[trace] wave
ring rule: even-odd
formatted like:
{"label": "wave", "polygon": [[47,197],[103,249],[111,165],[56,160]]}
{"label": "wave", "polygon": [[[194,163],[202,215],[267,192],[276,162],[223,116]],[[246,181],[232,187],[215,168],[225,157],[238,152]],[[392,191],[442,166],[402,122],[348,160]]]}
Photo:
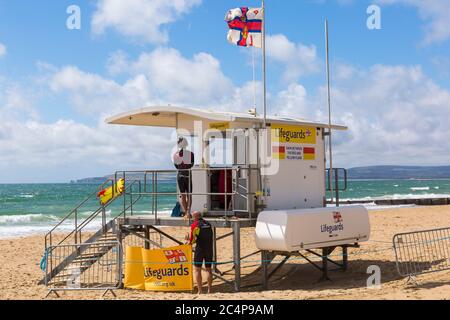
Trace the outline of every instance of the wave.
{"label": "wave", "polygon": [[[93,210],[91,211],[84,211],[78,212],[78,216],[81,217],[88,217],[92,215],[95,211]],[[110,216],[112,212],[112,210],[106,210],[105,212],[106,216]],[[101,212],[97,215],[101,216]]]}
{"label": "wave", "polygon": [[[49,214],[11,214],[9,215],[0,215],[0,238],[17,237],[35,234],[45,234],[55,226],[63,217]],[[97,231],[102,225],[101,213],[84,228],[85,231]],[[71,232],[74,228],[74,219],[68,219],[57,228],[56,232]],[[172,210],[162,210],[157,212],[159,216],[170,216]],[[88,218],[92,213],[92,211],[85,211],[78,214],[80,218]],[[141,210],[143,211],[134,211],[134,215],[150,215],[152,211]],[[108,218],[112,218],[112,210],[107,210],[106,214]],[[80,219],[79,223],[84,220]]]}
{"label": "wave", "polygon": [[57,221],[61,218],[53,215],[39,214],[24,214],[22,215],[1,215],[0,218],[0,225],[3,224],[21,224],[41,222]]}
{"label": "wave", "polygon": [[33,198],[36,196],[33,194],[19,194],[21,195],[17,195],[17,197],[22,198]]}
{"label": "wave", "polygon": [[430,187],[411,187],[410,190],[415,191],[426,191],[430,190]]}
{"label": "wave", "polygon": [[[417,206],[413,204],[401,205],[378,205],[374,202],[369,202],[371,203],[364,202],[366,203],[360,203],[344,204],[339,207],[354,206],[364,206],[367,210],[372,211],[389,209],[400,208],[409,207],[413,207]],[[334,207],[335,205],[328,204],[327,207]]]}
{"label": "wave", "polygon": [[359,201],[368,202],[366,201],[387,200],[392,200],[413,199],[417,199],[438,198],[450,198],[450,194],[437,194],[433,193],[425,194],[415,194],[409,193],[411,194],[399,194],[385,195],[373,197],[372,196],[356,198],[341,198],[340,200],[341,202],[350,201],[354,202]]}
{"label": "wave", "polygon": [[[15,219],[10,216],[0,216],[0,219],[7,223],[0,223],[0,238],[7,238],[24,236],[35,235],[42,235],[48,232],[60,221],[60,217],[55,217],[54,221],[48,221],[50,220],[42,221],[43,218],[38,215],[23,215]],[[90,224],[82,229],[87,232],[94,232],[100,229],[102,225],[102,218],[97,218],[88,223]],[[74,220],[67,220],[54,231],[58,233],[61,232],[66,233],[71,232],[74,228]],[[30,216],[37,216],[35,217],[28,217]]]}

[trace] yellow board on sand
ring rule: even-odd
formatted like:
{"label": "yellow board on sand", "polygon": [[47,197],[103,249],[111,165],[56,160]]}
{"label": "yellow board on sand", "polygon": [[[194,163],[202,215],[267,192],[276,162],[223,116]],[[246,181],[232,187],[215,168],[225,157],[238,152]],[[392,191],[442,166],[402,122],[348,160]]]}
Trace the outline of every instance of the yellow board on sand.
{"label": "yellow board on sand", "polygon": [[[107,204],[108,202],[119,196],[123,193],[125,184],[125,180],[123,179],[119,179],[115,184],[115,185],[108,188],[102,190],[97,194],[97,198],[101,199],[100,200],[100,203],[103,205]],[[115,188],[113,193],[113,187]]]}
{"label": "yellow board on sand", "polygon": [[124,287],[129,289],[153,291],[191,291],[193,287],[192,245],[182,245],[180,246],[152,250],[148,250],[141,247],[126,247],[125,260],[125,270]]}

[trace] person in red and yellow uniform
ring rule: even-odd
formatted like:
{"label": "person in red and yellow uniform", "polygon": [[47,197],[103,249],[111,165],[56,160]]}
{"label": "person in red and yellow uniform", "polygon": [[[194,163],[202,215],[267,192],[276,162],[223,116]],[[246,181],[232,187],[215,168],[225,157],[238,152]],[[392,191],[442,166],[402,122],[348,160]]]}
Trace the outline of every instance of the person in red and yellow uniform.
{"label": "person in red and yellow uniform", "polygon": [[202,265],[205,264],[205,268],[207,273],[208,293],[211,293],[212,285],[212,272],[211,268],[213,261],[213,236],[212,227],[210,223],[203,219],[201,214],[198,210],[192,214],[194,221],[191,226],[189,241],[191,245],[195,244],[194,261],[195,278],[198,290],[198,294],[202,294]]}

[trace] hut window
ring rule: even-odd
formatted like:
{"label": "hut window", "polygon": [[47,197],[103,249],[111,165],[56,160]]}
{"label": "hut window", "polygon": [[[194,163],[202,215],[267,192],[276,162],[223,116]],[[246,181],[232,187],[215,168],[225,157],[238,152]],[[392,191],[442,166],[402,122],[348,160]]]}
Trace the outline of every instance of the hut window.
{"label": "hut window", "polygon": [[227,166],[232,165],[232,139],[228,137],[225,138],[221,136],[211,136],[209,141],[210,163],[211,166]]}

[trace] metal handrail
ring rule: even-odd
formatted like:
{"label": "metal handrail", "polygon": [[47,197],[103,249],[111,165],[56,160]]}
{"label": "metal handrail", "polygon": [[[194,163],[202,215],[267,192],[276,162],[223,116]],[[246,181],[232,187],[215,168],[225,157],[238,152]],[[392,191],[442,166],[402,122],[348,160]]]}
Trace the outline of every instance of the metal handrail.
{"label": "metal handrail", "polygon": [[[158,180],[158,175],[167,174],[177,174],[179,170],[173,169],[161,170],[142,170],[116,171],[113,178],[108,179],[96,189],[100,190],[110,183],[113,187],[113,198],[107,204],[96,209],[80,223],[78,213],[79,209],[95,196],[97,195],[98,191],[96,191],[91,194],[74,208],[45,235],[45,247],[52,246],[52,236],[56,229],[62,225],[66,221],[73,217],[75,226],[73,230],[66,235],[59,243],[59,245],[75,234],[75,237],[80,232],[104,210],[119,198],[114,196],[115,189],[114,187],[120,177],[127,181],[127,174],[143,174],[144,180],[144,192],[142,192],[141,180],[137,179],[133,180],[124,190],[124,209],[116,218],[126,214],[129,209],[140,200],[142,196],[153,196],[152,203],[152,211],[155,215],[155,220],[157,217],[158,195],[164,196],[171,195],[178,195],[178,192],[158,192],[157,188]],[[254,170],[260,175],[259,169],[247,166],[241,166],[237,167],[199,167],[189,169],[189,172],[200,171],[207,171],[207,172],[224,170],[229,171],[237,171],[245,170],[250,171]],[[191,196],[205,195],[226,196],[242,196],[246,198],[257,195],[257,193],[251,193],[247,191],[245,194],[238,192],[236,188],[229,192],[216,192],[190,193]],[[152,176],[152,192],[146,191],[148,174]],[[130,195],[132,204],[126,207],[126,195]],[[133,186],[139,184],[139,192],[133,192]],[[133,195],[138,196],[136,200],[132,199]],[[250,215],[250,210],[247,205],[247,210]],[[225,207],[225,211],[229,211],[228,207]],[[237,184],[236,180],[233,185]]]}
{"label": "metal handrail", "polygon": [[[162,173],[165,174],[169,173],[176,174],[179,170],[145,170],[117,171],[115,175],[117,180],[118,174],[122,174],[122,177],[126,177],[126,174],[135,174],[140,173],[144,175],[144,190],[146,190],[147,184],[147,175],[152,174],[152,184],[153,192],[148,192],[146,191],[138,193],[130,193],[133,195],[178,195],[178,192],[159,192],[153,187],[157,185],[157,175]],[[255,168],[247,167],[234,168],[224,167],[215,167],[211,168],[209,167],[207,168],[195,168],[184,170],[189,172],[198,171],[215,171],[228,170],[233,171],[246,170],[250,171],[253,170],[259,173],[259,169]],[[225,192],[221,193],[215,192],[208,192],[196,193],[192,192],[188,195],[200,196],[198,195],[244,195],[235,191],[230,192]],[[244,194],[247,195],[257,195],[256,191],[255,193],[248,192]],[[248,191],[247,188],[244,190]]]}
{"label": "metal handrail", "polygon": [[[347,179],[348,174],[347,169],[343,168],[333,168],[333,174],[335,187],[338,187],[339,192],[340,191],[346,191],[348,186],[348,177]],[[327,173],[327,180],[326,191],[331,191],[330,184],[333,182],[330,182],[330,177],[328,173],[330,169],[328,168],[326,169]],[[339,181],[343,181],[344,183],[344,187],[340,188],[338,183]],[[343,178],[340,177],[339,173],[341,170],[344,174]]]}
{"label": "metal handrail", "polygon": [[[83,224],[79,226],[78,231],[80,231],[86,227],[93,219],[98,216],[100,210],[96,210],[96,213],[93,214],[84,221],[83,220]],[[140,199],[140,197],[139,197],[127,207],[123,210],[120,213],[109,221],[114,220],[123,215],[126,214],[126,211],[131,208],[133,204],[137,203]],[[134,181],[133,183],[128,186],[130,187],[135,183],[140,181]],[[73,233],[75,231],[72,231],[72,235]],[[70,237],[70,236],[71,235],[67,236]]]}
{"label": "metal handrail", "polygon": [[[77,229],[74,230],[65,237],[60,243],[60,244],[76,232],[83,230],[88,224],[98,216],[101,211],[102,213],[104,209],[105,209],[111,204],[118,198],[114,198],[110,201],[106,205],[102,206],[96,210],[79,225]],[[134,181],[126,187],[123,193],[125,196],[126,190],[126,189],[131,188],[137,182],[138,182],[140,186],[140,181]],[[125,213],[124,212],[123,210],[121,213],[111,220],[113,220]],[[129,209],[129,206],[128,208],[125,209]]]}
{"label": "metal handrail", "polygon": [[[134,176],[139,175],[139,179],[144,179],[144,191],[137,193],[132,192],[131,195],[148,196],[152,196],[152,212],[157,220],[157,213],[158,209],[157,196],[175,196],[179,194],[178,192],[160,192],[157,190],[158,180],[158,175],[167,174],[173,174],[175,178],[178,171],[177,169],[161,169],[159,170],[144,170],[116,171],[115,176],[114,174],[115,179],[122,178],[126,180],[128,175]],[[230,196],[233,198],[236,196],[241,196],[248,200],[250,196],[256,196],[259,194],[255,192],[249,192],[247,187],[245,189],[246,193],[238,192],[236,187],[238,178],[232,182],[232,186],[235,186],[234,190],[227,192],[195,192],[188,193],[188,195],[193,196],[207,195],[210,196]],[[192,172],[207,171],[205,172],[218,171],[237,171],[235,172],[244,171],[256,171],[259,176],[261,171],[257,168],[249,166],[239,166],[237,167],[195,167],[184,170],[190,172],[190,179],[192,179]],[[151,182],[152,190],[147,192],[147,181],[149,181],[149,176],[151,176]],[[248,204],[246,212],[248,212],[251,216],[251,211]],[[228,207],[225,207],[225,212],[229,211]],[[227,179],[225,179],[225,183],[227,183]],[[242,210],[238,211],[242,213]]]}
{"label": "metal handrail", "polygon": [[[73,235],[79,232],[95,218],[101,212],[110,205],[115,202],[118,198],[114,196],[115,189],[114,186],[117,180],[112,179],[108,179],[97,188],[97,190],[103,189],[107,184],[111,182],[113,187],[113,196],[112,200],[105,205],[98,208],[89,216],[82,222],[78,225],[78,209],[84,205],[88,201],[98,194],[98,191],[96,191],[91,194],[75,208],[48,232],[45,236],[45,246],[47,249],[49,241],[51,247],[52,243],[52,235],[54,231],[66,221],[74,214],[75,214],[74,218],[75,228],[60,241],[59,244],[63,243],[65,241]],[[134,181],[132,183],[125,187],[123,194],[126,194],[126,190],[131,187],[137,182],[139,183],[139,190],[140,188],[140,181]],[[119,216],[124,213],[122,212]]]}
{"label": "metal handrail", "polygon": [[[326,183],[326,191],[332,191],[335,195],[335,203],[338,208],[340,205],[340,197],[339,192],[342,191],[346,191],[348,186],[347,171],[345,168],[333,168],[334,188],[331,188],[332,181],[330,181],[330,173],[329,175],[330,170],[328,167],[326,170],[327,174],[326,175],[327,178]],[[340,189],[339,181],[343,181],[344,181],[344,187]],[[343,180],[340,177],[338,172],[343,171],[344,175]],[[333,196],[332,194],[332,198],[333,200]]]}
{"label": "metal handrail", "polygon": [[[46,236],[50,234],[51,233],[64,222],[70,218],[73,213],[77,213],[78,209],[84,205],[85,203],[98,194],[98,191],[96,191],[92,193],[84,200],[73,209],[69,212],[69,214],[62,218],[46,235]],[[113,181],[112,179],[108,179],[108,180],[98,187],[98,189],[102,189],[107,183]]]}

